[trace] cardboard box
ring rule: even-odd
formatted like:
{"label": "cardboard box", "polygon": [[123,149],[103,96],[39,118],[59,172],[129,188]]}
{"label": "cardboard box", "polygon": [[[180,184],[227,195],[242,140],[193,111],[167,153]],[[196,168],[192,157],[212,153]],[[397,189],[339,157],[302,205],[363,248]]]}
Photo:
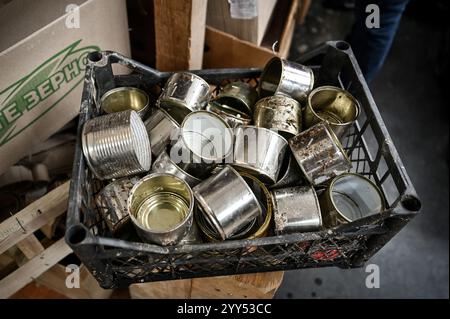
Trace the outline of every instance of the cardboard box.
{"label": "cardboard box", "polygon": [[277,0],[208,0],[207,17],[207,25],[219,30],[230,34],[242,40],[248,41],[257,45],[260,45],[270,21]]}
{"label": "cardboard box", "polygon": [[[130,56],[127,14],[125,0],[43,0],[39,1],[27,0],[11,0],[0,2],[0,68],[1,72],[0,83],[0,174],[21,158],[27,155],[32,146],[45,140],[76,116],[79,112],[86,57],[89,52],[100,50],[114,50]],[[68,4],[77,4],[79,10],[65,12]],[[76,19],[79,11],[79,20]]]}
{"label": "cardboard box", "polygon": [[[284,0],[278,2],[273,14],[279,18],[272,21],[269,26],[261,46],[239,39],[232,35],[208,26],[205,33],[205,48],[203,64],[203,68],[246,68],[255,67],[262,68],[272,57],[277,56],[284,58],[288,56],[291,44],[296,21],[295,19],[299,2],[298,0]],[[276,51],[272,51],[272,44],[277,41]]]}

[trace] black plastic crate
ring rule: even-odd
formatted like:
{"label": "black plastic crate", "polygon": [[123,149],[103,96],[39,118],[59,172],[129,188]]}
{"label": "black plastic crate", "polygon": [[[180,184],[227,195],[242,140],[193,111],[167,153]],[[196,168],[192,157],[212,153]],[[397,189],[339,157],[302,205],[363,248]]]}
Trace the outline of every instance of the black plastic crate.
{"label": "black plastic crate", "polygon": [[[349,132],[343,143],[353,164],[352,170],[373,180],[384,193],[388,205],[386,211],[345,225],[323,231],[276,236],[250,240],[241,240],[176,247],[164,247],[140,242],[137,237],[113,238],[94,203],[94,195],[104,186],[104,182],[95,179],[87,167],[82,153],[80,136],[82,127],[86,120],[99,114],[97,102],[100,96],[108,90],[118,86],[134,86],[143,89],[155,100],[163,84],[172,73],[159,72],[114,52],[96,52],[89,55],[81,103],[77,142],[68,209],[66,240],[76,254],[104,288],[126,287],[133,283],[199,277],[331,266],[348,267],[360,267],[395,235],[420,209],[421,205],[414,188],[393,144],[353,54],[347,43],[330,41],[304,55],[297,62],[311,66],[315,73],[316,85],[335,85],[346,89],[358,99],[362,107],[362,113],[357,122]],[[224,84],[237,79],[244,80],[256,86],[261,69],[218,69],[193,71],[216,87],[216,94]],[[115,75],[112,65],[117,63],[132,69],[130,74]]]}

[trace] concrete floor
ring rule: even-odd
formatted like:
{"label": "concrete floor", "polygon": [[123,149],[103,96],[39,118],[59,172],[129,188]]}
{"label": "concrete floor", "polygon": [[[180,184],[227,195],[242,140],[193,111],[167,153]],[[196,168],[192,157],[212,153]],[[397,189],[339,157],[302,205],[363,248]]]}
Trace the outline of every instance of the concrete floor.
{"label": "concrete floor", "polygon": [[[297,270],[286,272],[283,283],[276,295],[277,298],[449,298],[449,184],[448,165],[449,125],[446,113],[443,87],[437,78],[439,42],[442,29],[406,15],[403,19],[394,44],[382,70],[371,85],[371,89],[392,138],[422,201],[422,212],[378,253],[368,262],[378,265],[380,270],[380,289],[367,289],[365,283],[367,274],[364,269],[343,270],[336,268]],[[325,10],[313,0],[312,17],[308,18],[306,25],[297,29],[291,53],[293,59],[299,54],[315,44],[327,40],[344,38],[351,25],[352,12],[336,12]]]}

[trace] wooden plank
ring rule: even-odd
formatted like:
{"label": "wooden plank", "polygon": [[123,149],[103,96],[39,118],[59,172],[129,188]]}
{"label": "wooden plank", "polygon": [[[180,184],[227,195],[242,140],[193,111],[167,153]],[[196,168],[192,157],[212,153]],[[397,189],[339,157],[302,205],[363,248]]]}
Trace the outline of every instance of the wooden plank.
{"label": "wooden plank", "polygon": [[0,298],[7,298],[42,274],[71,252],[71,249],[65,242],[63,237],[44,251],[36,256],[24,265],[0,281]]}
{"label": "wooden plank", "polygon": [[283,278],[284,272],[268,272],[264,273],[258,273],[216,277],[202,278],[196,278],[192,280],[191,299],[201,299],[205,298],[214,299],[220,298],[241,299],[271,299],[281,284]]}
{"label": "wooden plank", "polygon": [[273,298],[276,291],[281,284],[283,278],[284,272],[268,272],[264,273],[258,273],[216,277],[200,278],[147,283],[138,284],[134,284],[129,287],[131,298],[136,299],[169,298],[187,299],[210,298],[233,298],[266,299]]}
{"label": "wooden plank", "polygon": [[26,207],[22,210],[0,224],[0,254],[27,237],[41,227],[53,220],[58,216],[65,212],[67,208],[68,195],[70,182],[68,181]]}
{"label": "wooden plank", "polygon": [[83,264],[81,265],[79,270],[80,278],[80,288],[68,288],[66,285],[66,280],[68,273],[63,265],[57,264],[51,268],[40,276],[35,280],[38,284],[43,285],[69,298],[76,299],[108,299],[114,291],[111,289],[102,289],[96,280]]}
{"label": "wooden plank", "polygon": [[129,289],[130,295],[132,299],[156,299],[160,298],[185,299],[189,299],[191,294],[192,279],[182,279],[184,280],[179,280],[156,282],[137,284],[130,285]]}
{"label": "wooden plank", "polygon": [[288,57],[290,49],[295,28],[295,21],[297,13],[299,2],[299,0],[292,0],[292,2],[288,16],[286,22],[286,24],[281,37],[279,51],[279,55],[284,57]]}
{"label": "wooden plank", "polygon": [[301,0],[299,5],[298,10],[297,19],[299,24],[302,25],[304,24],[305,20],[310,8],[311,2],[311,0]]}
{"label": "wooden plank", "polygon": [[172,0],[154,0],[155,28],[156,68],[162,71],[175,71],[191,69],[201,69],[202,65],[205,29],[207,0],[188,0],[184,1]]}
{"label": "wooden plank", "polygon": [[35,236],[36,235],[32,234],[27,237],[19,242],[17,244],[18,249],[24,254],[27,259],[31,259],[35,257],[37,255],[43,252],[45,249],[43,246]]}

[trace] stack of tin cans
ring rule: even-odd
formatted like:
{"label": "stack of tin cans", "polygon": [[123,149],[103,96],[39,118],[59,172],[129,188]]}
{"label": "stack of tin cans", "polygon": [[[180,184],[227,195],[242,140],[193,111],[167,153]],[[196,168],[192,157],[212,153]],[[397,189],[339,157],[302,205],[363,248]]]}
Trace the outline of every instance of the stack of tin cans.
{"label": "stack of tin cans", "polygon": [[167,81],[154,105],[150,105],[150,99],[146,92],[137,88],[119,87],[104,94],[98,101],[103,114],[86,122],[82,134],[83,152],[89,168],[96,178],[105,181],[105,187],[96,196],[97,206],[113,235],[130,222],[143,241],[163,245],[187,245],[226,240],[251,239],[278,234],[315,231],[338,226],[384,210],[384,200],[381,192],[373,182],[361,175],[350,173],[352,164],[341,143],[348,130],[356,121],[360,112],[360,104],[350,93],[340,88],[329,86],[314,87],[314,72],[309,67],[275,57],[266,65],[257,86],[244,82],[231,82],[217,90],[196,74],[185,72],[174,73]]}

